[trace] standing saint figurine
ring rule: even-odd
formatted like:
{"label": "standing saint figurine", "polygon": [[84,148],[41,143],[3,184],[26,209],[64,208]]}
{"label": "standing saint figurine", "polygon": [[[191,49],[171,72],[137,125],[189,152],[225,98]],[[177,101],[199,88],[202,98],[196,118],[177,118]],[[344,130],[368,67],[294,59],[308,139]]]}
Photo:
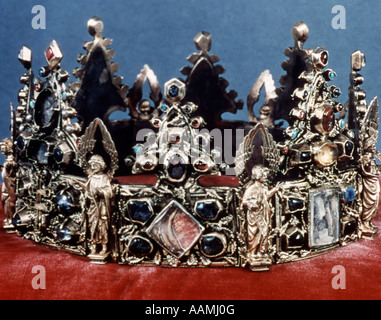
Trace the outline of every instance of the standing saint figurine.
{"label": "standing saint figurine", "polygon": [[252,170],[251,177],[252,181],[246,189],[243,195],[242,205],[246,212],[247,232],[247,253],[246,257],[251,269],[254,269],[268,265],[272,263],[271,259],[268,253],[269,245],[269,240],[268,238],[271,220],[270,221],[272,211],[269,199],[279,190],[278,186],[270,190],[266,185],[269,169],[260,165],[255,165]]}
{"label": "standing saint figurine", "polygon": [[377,171],[377,166],[373,157],[373,152],[367,152],[361,157],[360,162],[362,181],[362,209],[360,230],[363,238],[373,238],[379,229],[372,223],[372,219],[377,215],[379,208],[379,199],[380,189],[379,174]]}
{"label": "standing saint figurine", "polygon": [[2,171],[2,177],[3,181],[1,193],[1,199],[5,215],[5,219],[3,224],[5,229],[13,229],[12,219],[15,212],[15,206],[16,200],[15,187],[16,165],[13,155],[13,143],[11,138],[5,138],[0,144],[1,151],[6,157]]}
{"label": "standing saint figurine", "polygon": [[[109,229],[111,212],[111,200],[113,196],[113,192],[110,178],[105,172],[107,166],[101,155],[92,155],[88,163],[89,167],[88,180],[86,184],[86,197],[89,201],[88,211],[91,248],[91,255],[108,256]],[[97,254],[97,247],[99,243],[102,247],[101,251]]]}
{"label": "standing saint figurine", "polygon": [[379,158],[379,153],[376,149],[379,125],[379,108],[377,98],[374,98],[369,105],[362,121],[359,134],[359,153],[360,157],[359,162],[359,172],[361,176],[360,192],[361,196],[360,217],[359,229],[360,237],[368,239],[374,239],[379,228],[373,224],[372,219],[377,215],[379,208],[380,187],[379,176],[380,174],[378,165],[376,164],[375,157]]}

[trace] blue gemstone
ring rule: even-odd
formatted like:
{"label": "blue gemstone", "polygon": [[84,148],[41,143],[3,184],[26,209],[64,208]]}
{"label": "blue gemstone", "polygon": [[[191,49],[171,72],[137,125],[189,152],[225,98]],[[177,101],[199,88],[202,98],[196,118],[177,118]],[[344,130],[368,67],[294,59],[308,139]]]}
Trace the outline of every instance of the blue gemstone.
{"label": "blue gemstone", "polygon": [[44,68],[40,68],[39,70],[39,74],[42,78],[45,74],[45,69]]}
{"label": "blue gemstone", "polygon": [[178,180],[184,175],[185,171],[185,165],[181,164],[174,165],[170,164],[168,167],[168,173],[171,178]]}
{"label": "blue gemstone", "polygon": [[346,123],[344,119],[341,119],[339,122],[340,128],[343,129],[345,128]]}
{"label": "blue gemstone", "polygon": [[332,93],[332,97],[335,98],[337,98],[341,96],[341,90],[339,88],[335,88]]}
{"label": "blue gemstone", "polygon": [[73,203],[73,201],[71,195],[68,193],[62,193],[64,194],[57,195],[56,198],[56,202],[58,209],[59,212],[66,215],[72,213],[73,209],[72,207]]}
{"label": "blue gemstone", "polygon": [[311,161],[311,153],[309,152],[301,152],[299,158],[300,156],[300,162],[307,162]]}
{"label": "blue gemstone", "polygon": [[353,142],[349,141],[348,140],[345,144],[345,151],[346,155],[351,155],[354,148],[354,146]]}
{"label": "blue gemstone", "polygon": [[65,100],[67,96],[65,90],[62,94],[62,98]]}
{"label": "blue gemstone", "polygon": [[35,101],[33,100],[31,100],[29,105],[30,105],[31,108],[34,108],[35,104]]}
{"label": "blue gemstone", "polygon": [[299,247],[303,245],[304,243],[304,238],[303,234],[299,231],[295,232],[289,237],[289,246],[295,247]]}
{"label": "blue gemstone", "polygon": [[215,219],[219,212],[219,208],[216,202],[214,201],[205,201],[197,203],[196,208],[196,213],[201,217],[205,219],[210,220]]}
{"label": "blue gemstone", "polygon": [[141,153],[143,150],[143,149],[141,145],[138,145],[134,146],[134,152],[137,154]]}
{"label": "blue gemstone", "polygon": [[334,72],[330,72],[329,75],[329,77],[332,81],[334,79],[336,75],[335,74]]}
{"label": "blue gemstone", "polygon": [[153,246],[149,240],[139,236],[135,236],[130,242],[128,248],[129,252],[130,252],[136,255],[145,255],[150,254],[153,250]]}
{"label": "blue gemstone", "polygon": [[171,85],[168,90],[168,93],[170,97],[174,97],[178,96],[179,92],[179,90],[178,86],[174,85]]}
{"label": "blue gemstone", "polygon": [[19,214],[17,214],[19,213],[15,214],[12,220],[12,223],[14,226],[15,227],[19,226],[21,223],[21,219]]}
{"label": "blue gemstone", "polygon": [[179,180],[183,177],[186,172],[186,166],[180,156],[175,155],[170,158],[167,170],[169,176],[174,179]]}
{"label": "blue gemstone", "polygon": [[16,144],[19,149],[22,150],[25,148],[25,141],[23,137],[21,136],[19,136],[16,140]]}
{"label": "blue gemstone", "polygon": [[291,136],[293,139],[297,137],[298,133],[298,129],[294,129]]}
{"label": "blue gemstone", "polygon": [[162,111],[166,111],[168,107],[164,104],[162,106],[161,104],[161,109]]}
{"label": "blue gemstone", "polygon": [[56,162],[58,163],[62,162],[63,158],[63,154],[64,155],[61,149],[59,148],[55,148],[53,154],[53,156]]}
{"label": "blue gemstone", "polygon": [[344,194],[344,197],[345,201],[350,202],[354,200],[356,196],[356,191],[354,187],[352,186],[351,186],[347,188]]}
{"label": "blue gemstone", "polygon": [[133,200],[128,202],[128,212],[131,219],[138,222],[144,223],[150,219],[153,214],[151,207],[147,201],[137,201]]}
{"label": "blue gemstone", "polygon": [[290,211],[293,212],[295,211],[304,209],[304,200],[295,198],[290,198],[288,202],[289,208]]}
{"label": "blue gemstone", "polygon": [[204,236],[201,240],[201,249],[203,253],[207,256],[212,257],[216,256],[222,253],[225,249],[224,243],[220,237],[213,235],[207,235],[209,236]]}
{"label": "blue gemstone", "polygon": [[70,234],[70,230],[66,227],[65,227],[61,229],[59,227],[57,230],[57,236],[60,241],[65,242],[72,240],[72,235]]}

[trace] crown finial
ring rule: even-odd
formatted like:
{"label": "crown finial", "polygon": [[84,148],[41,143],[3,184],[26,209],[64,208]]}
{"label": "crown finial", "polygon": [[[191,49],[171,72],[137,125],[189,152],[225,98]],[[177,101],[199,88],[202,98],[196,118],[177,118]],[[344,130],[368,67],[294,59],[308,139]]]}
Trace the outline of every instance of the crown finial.
{"label": "crown finial", "polygon": [[194,42],[197,49],[203,52],[207,52],[210,51],[211,47],[211,35],[209,32],[203,31],[195,35]]}
{"label": "crown finial", "polygon": [[30,48],[26,46],[23,46],[18,55],[18,58],[19,60],[27,70],[31,68],[32,60],[32,52]]}
{"label": "crown finial", "polygon": [[351,68],[355,71],[359,71],[364,67],[366,63],[365,56],[360,50],[357,50],[351,54]]}
{"label": "crown finial", "polygon": [[94,17],[90,19],[87,24],[88,28],[88,31],[90,35],[95,37],[96,38],[101,38],[102,36],[103,28],[104,26],[102,20],[98,17]]}
{"label": "crown finial", "polygon": [[308,38],[308,34],[309,30],[307,26],[304,22],[300,21],[296,23],[292,29],[292,35],[295,41],[295,46],[301,48]]}

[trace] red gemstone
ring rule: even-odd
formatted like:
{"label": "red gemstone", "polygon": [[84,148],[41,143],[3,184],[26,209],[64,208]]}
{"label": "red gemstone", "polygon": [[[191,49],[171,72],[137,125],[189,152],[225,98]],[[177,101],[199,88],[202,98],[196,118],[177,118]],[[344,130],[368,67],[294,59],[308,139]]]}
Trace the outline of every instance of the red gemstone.
{"label": "red gemstone", "polygon": [[151,169],[153,164],[151,162],[147,162],[143,165],[144,169]]}
{"label": "red gemstone", "polygon": [[305,112],[303,111],[302,110],[299,114],[299,119],[301,119],[301,120],[305,118]]}
{"label": "red gemstone", "polygon": [[335,121],[334,113],[332,108],[328,107],[324,110],[322,122],[323,128],[326,132],[329,132],[333,129]]}
{"label": "red gemstone", "polygon": [[158,128],[160,125],[160,120],[156,119],[158,120],[154,120],[153,123],[154,127]]}
{"label": "red gemstone", "polygon": [[289,152],[289,148],[288,147],[284,147],[283,149],[283,153],[286,154]]}
{"label": "red gemstone", "polygon": [[320,55],[320,60],[322,64],[326,65],[328,62],[328,53],[325,51],[323,51]]}
{"label": "red gemstone", "polygon": [[196,169],[199,169],[197,170],[203,171],[207,170],[208,167],[206,163],[199,161],[201,162],[196,163]]}
{"label": "red gemstone", "polygon": [[50,46],[46,51],[46,57],[49,62],[52,58],[54,58],[54,54],[52,49]]}
{"label": "red gemstone", "polygon": [[192,122],[192,126],[196,128],[200,126],[198,125],[200,125],[198,120],[193,120]]}
{"label": "red gemstone", "polygon": [[40,91],[41,87],[39,84],[35,84],[34,87],[35,91]]}

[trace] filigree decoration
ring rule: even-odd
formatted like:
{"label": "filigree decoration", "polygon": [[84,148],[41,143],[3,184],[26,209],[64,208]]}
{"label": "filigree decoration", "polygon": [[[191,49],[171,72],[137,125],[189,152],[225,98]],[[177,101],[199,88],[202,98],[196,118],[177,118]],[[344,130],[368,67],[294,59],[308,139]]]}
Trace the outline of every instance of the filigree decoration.
{"label": "filigree decoration", "polygon": [[177,267],[178,266],[180,262],[178,258],[174,257],[173,255],[167,254],[166,257],[166,259],[170,266],[175,267]]}
{"label": "filigree decoration", "polygon": [[236,174],[240,179],[241,185],[247,183],[250,178],[252,166],[259,164],[268,166],[270,170],[270,174],[269,179],[271,180],[277,172],[280,164],[280,154],[277,148],[277,145],[265,126],[264,124],[258,123],[245,137],[237,152],[235,160],[235,170]]}
{"label": "filigree decoration", "polygon": [[198,265],[198,261],[195,255],[196,254],[191,254],[187,260],[186,263],[189,266],[196,266]]}
{"label": "filigree decoration", "polygon": [[[247,105],[249,120],[250,122],[255,123],[262,122],[268,127],[274,127],[274,108],[278,98],[276,92],[275,84],[272,76],[268,69],[261,73],[261,74],[257,80],[254,84],[247,98]],[[257,117],[253,109],[255,104],[259,99],[261,90],[264,86],[266,94],[265,99],[265,103],[259,110],[260,115],[261,116]]]}
{"label": "filigree decoration", "polygon": [[[159,116],[158,112],[154,112],[158,107],[162,99],[162,95],[159,83],[156,76],[151,68],[147,65],[145,65],[137,77],[135,82],[128,94],[128,104],[132,118],[139,118],[144,120],[148,120],[154,116]],[[145,81],[148,81],[151,90],[150,94],[150,98],[154,103],[154,107],[151,107],[148,100],[142,100],[143,94],[143,85]]]}
{"label": "filigree decoration", "polygon": [[[89,125],[84,134],[81,138],[78,148],[78,162],[80,167],[84,168],[84,172],[88,170],[88,162],[90,154],[102,153],[102,147],[104,152],[108,155],[110,161],[107,168],[107,175],[111,178],[114,174],[118,167],[118,154],[110,134],[105,126],[101,120],[97,118]],[[97,145],[97,133],[100,132],[100,136],[102,145],[97,147],[100,149],[100,152],[95,152]]]}

